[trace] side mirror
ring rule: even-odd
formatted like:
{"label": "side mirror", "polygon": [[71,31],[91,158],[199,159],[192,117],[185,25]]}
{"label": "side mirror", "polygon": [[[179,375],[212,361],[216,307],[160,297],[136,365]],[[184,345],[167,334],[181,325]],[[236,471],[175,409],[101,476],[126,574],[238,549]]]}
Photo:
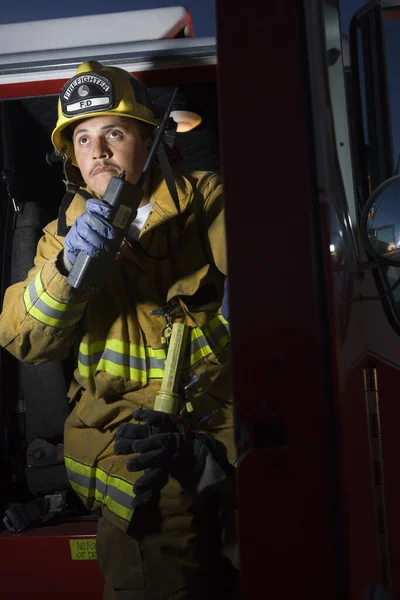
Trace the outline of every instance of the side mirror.
{"label": "side mirror", "polygon": [[400,267],[400,174],[388,179],[376,188],[365,205],[361,216],[360,231],[361,237],[365,247],[369,254],[377,258],[379,263]]}

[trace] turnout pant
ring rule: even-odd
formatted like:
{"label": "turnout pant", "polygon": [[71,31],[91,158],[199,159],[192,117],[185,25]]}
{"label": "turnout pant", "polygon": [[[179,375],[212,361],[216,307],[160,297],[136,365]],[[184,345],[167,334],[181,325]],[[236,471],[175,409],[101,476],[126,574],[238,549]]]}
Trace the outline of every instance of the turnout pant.
{"label": "turnout pant", "polygon": [[103,600],[202,600],[225,599],[234,600],[239,598],[239,572],[223,554],[223,541],[232,542],[236,535],[233,505],[234,492],[232,488],[200,505],[193,505],[176,481],[171,479],[162,491],[160,503],[154,507],[141,507],[136,510],[126,534],[103,517],[99,518],[97,538],[97,552],[99,564],[105,579]]}

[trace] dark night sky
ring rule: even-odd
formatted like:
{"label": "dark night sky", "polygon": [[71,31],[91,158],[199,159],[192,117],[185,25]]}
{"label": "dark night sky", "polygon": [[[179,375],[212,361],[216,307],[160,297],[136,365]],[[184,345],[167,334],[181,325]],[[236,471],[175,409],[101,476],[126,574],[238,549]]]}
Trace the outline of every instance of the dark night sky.
{"label": "dark night sky", "polygon": [[[0,13],[0,23],[6,23],[72,16],[100,13],[115,12],[130,10],[135,10],[166,7],[180,4],[171,0],[114,0],[111,5],[109,1],[101,0],[68,0],[68,2],[56,2],[52,0],[38,0],[34,3],[30,0],[19,0],[15,2],[3,2]],[[214,0],[187,0],[181,4],[185,6],[191,11],[194,23],[196,37],[215,35],[215,27],[214,18],[215,14],[214,5]],[[351,16],[364,2],[359,0],[341,0],[340,4],[342,15],[342,25],[343,31],[347,31]]]}
{"label": "dark night sky", "polygon": [[134,10],[139,10],[172,6],[185,6],[191,11],[196,37],[211,36],[215,35],[214,10],[214,0],[186,0],[182,3],[171,0],[113,0],[113,2],[102,0],[70,0],[63,2],[52,0],[38,0],[34,2],[30,0],[19,0],[12,2],[6,0],[1,3],[0,18],[0,23],[7,23],[75,16]]}

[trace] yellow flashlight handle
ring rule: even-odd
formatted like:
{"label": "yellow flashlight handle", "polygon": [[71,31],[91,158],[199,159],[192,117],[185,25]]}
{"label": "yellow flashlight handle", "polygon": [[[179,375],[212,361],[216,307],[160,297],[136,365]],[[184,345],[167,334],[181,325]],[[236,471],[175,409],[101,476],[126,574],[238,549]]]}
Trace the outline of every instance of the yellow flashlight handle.
{"label": "yellow flashlight handle", "polygon": [[177,414],[179,410],[179,406],[181,399],[178,392],[181,373],[186,345],[188,331],[188,327],[183,323],[173,323],[172,330],[170,338],[168,352],[165,364],[165,369],[160,391],[157,393],[154,406],[154,410],[161,411],[170,414]]}

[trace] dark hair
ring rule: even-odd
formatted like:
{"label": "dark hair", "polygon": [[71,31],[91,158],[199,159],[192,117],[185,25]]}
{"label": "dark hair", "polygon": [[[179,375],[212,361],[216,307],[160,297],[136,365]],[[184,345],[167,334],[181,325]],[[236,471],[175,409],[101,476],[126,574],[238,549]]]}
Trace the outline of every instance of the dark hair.
{"label": "dark hair", "polygon": [[78,124],[76,123],[69,125],[65,128],[63,132],[63,136],[67,141],[72,142],[73,140],[73,134],[75,127]]}

